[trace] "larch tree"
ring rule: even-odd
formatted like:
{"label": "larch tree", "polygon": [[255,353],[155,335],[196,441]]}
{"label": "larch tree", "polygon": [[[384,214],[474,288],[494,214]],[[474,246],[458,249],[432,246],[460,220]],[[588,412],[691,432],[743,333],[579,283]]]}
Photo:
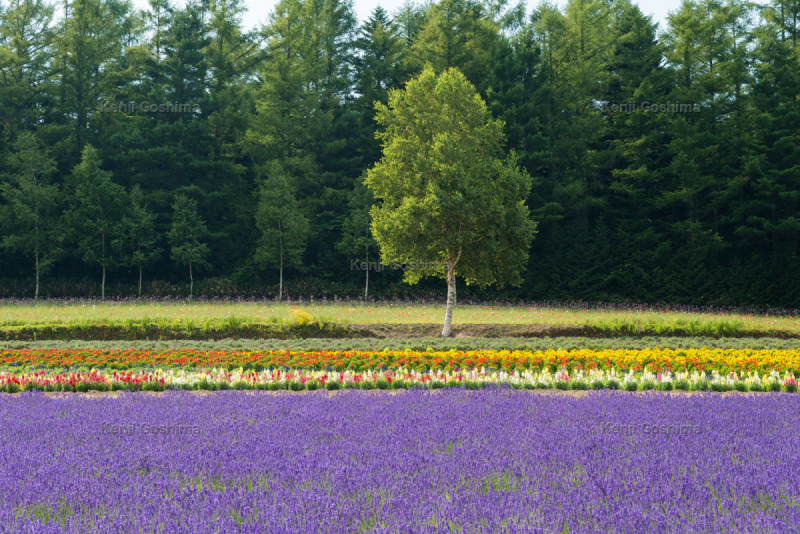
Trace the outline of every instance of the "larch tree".
{"label": "larch tree", "polygon": [[119,259],[111,244],[117,237],[120,222],[124,212],[126,192],[121,185],[114,183],[111,172],[101,169],[101,159],[96,149],[89,144],[83,149],[81,162],[75,166],[72,176],[74,197],[74,208],[67,213],[70,227],[78,241],[78,248],[86,264],[100,266],[102,270],[101,297],[105,299],[105,286],[107,270],[118,265]]}
{"label": "larch tree", "polygon": [[39,298],[40,286],[40,275],[48,271],[60,252],[58,227],[60,195],[59,186],[51,183],[50,178],[56,171],[56,162],[42,149],[36,135],[30,132],[22,132],[13,147],[14,151],[8,161],[16,171],[9,182],[0,184],[0,194],[6,202],[5,216],[2,221],[7,233],[0,243],[5,248],[33,255],[35,270],[35,298]]}
{"label": "larch tree", "polygon": [[371,190],[365,186],[362,180],[358,180],[349,197],[349,213],[343,224],[342,231],[342,239],[337,244],[337,248],[341,253],[355,256],[357,258],[363,257],[368,266],[365,272],[365,284],[364,299],[366,300],[369,294],[369,266],[370,257],[378,254],[377,244],[372,234],[370,211],[374,203],[374,198]]}
{"label": "larch tree", "polygon": [[171,246],[171,258],[180,266],[188,267],[189,271],[190,283],[189,300],[193,295],[193,266],[202,266],[207,265],[206,258],[210,252],[209,246],[201,241],[208,233],[206,225],[198,213],[197,201],[179,193],[173,204],[173,221],[168,236]]}
{"label": "larch tree", "polygon": [[156,246],[159,237],[156,231],[155,225],[156,217],[154,213],[147,208],[141,188],[137,185],[132,188],[129,196],[130,200],[128,212],[122,219],[120,225],[119,238],[114,244],[120,250],[126,265],[138,268],[138,295],[141,296],[142,289],[143,269],[152,264],[160,258],[162,250]]}
{"label": "larch tree", "polygon": [[297,200],[283,171],[278,163],[274,162],[268,166],[268,174],[258,191],[259,200],[256,216],[256,225],[260,234],[255,254],[255,262],[261,266],[279,268],[279,287],[278,300],[282,300],[284,267],[297,267],[301,265],[309,230],[309,222],[299,207]]}

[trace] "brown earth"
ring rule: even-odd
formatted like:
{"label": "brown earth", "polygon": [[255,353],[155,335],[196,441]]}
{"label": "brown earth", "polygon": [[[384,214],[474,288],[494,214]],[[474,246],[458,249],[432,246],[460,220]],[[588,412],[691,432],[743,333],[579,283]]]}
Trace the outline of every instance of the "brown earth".
{"label": "brown earth", "polygon": [[[354,391],[374,395],[395,395],[404,394],[410,391],[405,389],[393,390],[337,390],[333,391],[323,390],[310,391],[304,390],[295,392],[287,390],[274,391],[230,390],[242,394],[288,395],[307,394],[321,394],[332,396],[349,391]],[[68,392],[47,392],[43,394],[51,398],[63,398],[82,397],[91,399],[112,398],[117,398],[124,394],[143,395],[157,397],[172,393],[168,391],[164,392],[135,392],[111,391],[105,392],[91,391],[82,393]],[[718,396],[752,396],[776,395],[776,392],[740,392],[736,391],[720,392],[680,391],[640,391],[632,392],[638,395],[653,395],[678,397],[711,394]],[[512,390],[537,395],[577,398],[585,398],[594,391],[582,390],[566,390],[548,389],[526,390]],[[192,390],[186,392],[195,395],[213,395],[219,393],[218,391]],[[436,389],[428,391],[429,394],[440,394],[448,389]],[[631,392],[620,391],[613,394],[630,395]],[[14,393],[10,396],[20,396],[26,393]],[[606,392],[609,390],[600,390]]]}
{"label": "brown earth", "polygon": [[[512,324],[458,324],[451,327],[451,337],[458,338],[480,337],[485,338],[500,338],[505,337],[522,338],[569,337],[617,337],[634,335],[657,336],[691,337],[693,334],[687,331],[676,330],[657,333],[653,331],[619,332],[587,325]],[[350,324],[348,330],[351,338],[404,338],[437,337],[441,336],[442,326],[438,324]],[[784,339],[800,337],[799,333],[778,330],[762,331],[739,331],[730,337],[771,337]]]}
{"label": "brown earth", "polygon": [[[317,338],[342,339],[365,338],[405,338],[440,337],[442,326],[438,324],[328,324],[321,326],[314,324],[283,329],[270,325],[244,325],[236,328],[226,327],[207,329],[176,329],[151,326],[130,326],[98,324],[85,326],[75,325],[49,325],[0,328],[0,341],[89,340],[183,340],[258,339],[294,339]],[[586,325],[509,324],[457,324],[452,326],[452,338],[494,338],[595,337],[658,336],[691,337],[697,333],[681,330],[675,330],[658,332],[640,327],[622,330],[615,330]],[[800,338],[800,332],[773,330],[751,330],[722,334],[726,337],[753,338],[769,337],[785,339]]]}

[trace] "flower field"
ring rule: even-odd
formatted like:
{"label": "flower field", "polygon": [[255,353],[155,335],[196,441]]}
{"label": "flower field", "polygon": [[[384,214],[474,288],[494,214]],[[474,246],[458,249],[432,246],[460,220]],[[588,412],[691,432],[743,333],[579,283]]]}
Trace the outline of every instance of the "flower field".
{"label": "flower field", "polygon": [[583,350],[427,352],[411,351],[366,352],[362,351],[263,351],[259,352],[175,350],[0,350],[0,387],[9,392],[33,389],[48,391],[72,391],[138,389],[306,389],[442,387],[479,387],[505,385],[522,388],[593,389],[657,389],[767,391],[796,391],[800,368],[800,350],[702,349],[652,349],[637,350]]}
{"label": "flower field", "polygon": [[0,413],[5,424],[0,486],[0,532],[19,533],[323,533],[507,533],[550,532],[658,533],[789,532],[800,523],[800,396],[725,397],[708,394],[683,398],[603,392],[580,399],[558,398],[500,389],[489,391],[415,391],[395,396],[347,392],[337,395],[272,395],[225,392],[206,396],[175,392],[157,398],[125,393],[118,399],[49,398],[39,393],[0,397]]}

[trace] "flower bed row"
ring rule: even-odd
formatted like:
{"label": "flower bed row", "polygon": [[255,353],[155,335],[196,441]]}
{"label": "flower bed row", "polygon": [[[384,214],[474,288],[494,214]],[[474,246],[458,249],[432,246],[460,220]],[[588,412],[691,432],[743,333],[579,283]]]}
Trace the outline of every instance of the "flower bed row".
{"label": "flower bed row", "polygon": [[506,371],[522,370],[537,371],[565,369],[569,372],[597,370],[671,372],[688,371],[730,373],[788,371],[800,377],[800,349],[782,350],[726,349],[668,349],[653,348],[636,350],[585,349],[581,350],[509,351],[501,350],[436,352],[402,351],[367,352],[363,351],[259,351],[253,352],[177,350],[86,350],[64,349],[40,350],[0,350],[0,371],[21,368],[64,369],[91,368],[125,370],[147,367],[196,369],[220,367],[230,369],[241,368],[258,371],[275,368],[344,371],[413,369],[418,371],[439,370],[447,371],[485,368],[489,370]]}
{"label": "flower bed row", "polygon": [[596,389],[652,390],[743,391],[797,391],[797,381],[792,373],[773,371],[761,374],[753,371],[746,374],[690,371],[669,372],[597,370],[567,372],[566,368],[553,373],[548,370],[539,371],[489,371],[485,369],[465,371],[419,371],[402,367],[393,371],[339,372],[304,370],[247,371],[241,368],[232,372],[219,368],[199,371],[167,370],[124,372],[92,370],[87,373],[49,374],[43,371],[21,374],[0,372],[0,390],[11,393],[30,390],[53,391],[83,391],[192,389],[209,390],[234,389],[264,390],[367,389],[396,389],[458,387],[472,389],[503,386],[512,388],[577,390]]}

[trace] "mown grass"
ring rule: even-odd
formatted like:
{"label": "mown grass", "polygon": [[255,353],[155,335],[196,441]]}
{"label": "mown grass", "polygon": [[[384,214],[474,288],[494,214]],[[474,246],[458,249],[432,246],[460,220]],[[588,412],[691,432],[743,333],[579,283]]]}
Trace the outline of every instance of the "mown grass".
{"label": "mown grass", "polygon": [[[307,303],[300,305],[263,302],[225,303],[95,302],[48,302],[37,303],[0,302],[0,328],[26,327],[44,325],[69,325],[79,329],[100,325],[112,327],[175,329],[194,331],[205,330],[238,329],[255,325],[267,325],[281,329],[297,322],[300,316],[319,324],[439,324],[443,321],[444,310],[442,305],[394,303],[380,304],[331,304]],[[717,337],[738,335],[743,332],[800,332],[800,318],[795,316],[764,316],[729,313],[722,314],[627,310],[585,310],[529,307],[479,306],[457,306],[453,319],[454,324],[585,326],[614,335],[666,335],[675,332],[685,335],[701,335]]]}

